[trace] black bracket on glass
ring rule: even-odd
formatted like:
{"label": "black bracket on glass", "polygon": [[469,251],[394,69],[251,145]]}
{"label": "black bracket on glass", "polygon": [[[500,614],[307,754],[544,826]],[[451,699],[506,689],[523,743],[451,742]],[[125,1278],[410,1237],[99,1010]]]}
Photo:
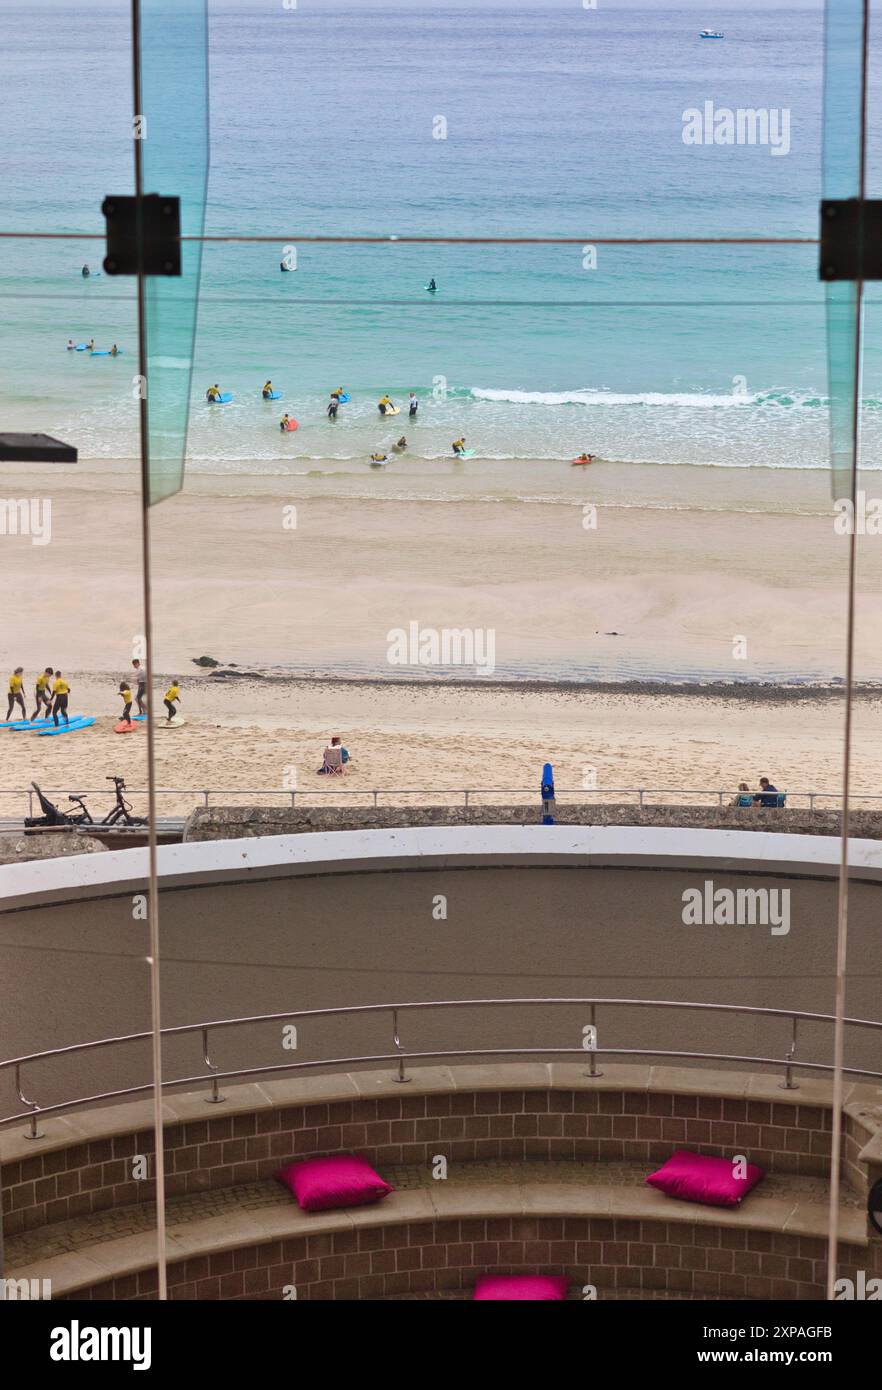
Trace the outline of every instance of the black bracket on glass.
{"label": "black bracket on glass", "polygon": [[[181,276],[180,219],[180,198],[146,193],[141,199],[143,238],[143,274],[158,276]],[[102,203],[102,212],[106,218],[107,252],[103,265],[107,275],[137,275],[140,269],[138,239],[138,196],[107,196]]]}
{"label": "black bracket on glass", "polygon": [[882,200],[853,199],[825,200],[821,202],[820,253],[820,278],[824,281],[882,280]]}
{"label": "black bracket on glass", "polygon": [[77,463],[78,453],[76,448],[45,434],[7,433],[0,433],[0,462],[56,462]]}

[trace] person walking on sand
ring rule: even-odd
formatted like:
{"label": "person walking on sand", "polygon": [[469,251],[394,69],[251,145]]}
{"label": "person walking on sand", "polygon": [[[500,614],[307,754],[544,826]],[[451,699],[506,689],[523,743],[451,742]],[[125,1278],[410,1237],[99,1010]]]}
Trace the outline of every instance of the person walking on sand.
{"label": "person walking on sand", "polygon": [[41,674],[36,678],[35,695],[36,705],[34,713],[31,717],[31,722],[37,720],[44,706],[48,715],[51,711],[52,702],[50,692],[54,672],[52,666],[47,666]]}
{"label": "person walking on sand", "polygon": [[6,720],[9,721],[14,707],[18,705],[22,711],[22,718],[27,721],[27,715],[23,692],[23,667],[17,667],[9,677],[8,702]]}
{"label": "person walking on sand", "polygon": [[55,726],[59,726],[59,715],[63,716],[65,724],[69,724],[68,705],[70,690],[69,684],[63,679],[61,671],[56,670],[54,683],[52,687],[52,715]]}
{"label": "person walking on sand", "polygon": [[181,694],[178,682],[178,678],[173,678],[171,686],[166,692],[164,699],[164,703],[168,711],[168,723],[172,721],[177,713],[176,703],[180,702]]}
{"label": "person walking on sand", "polygon": [[146,667],[142,665],[140,659],[132,659],[133,675],[136,685],[135,699],[138,707],[138,712],[141,716],[147,713],[146,702],[148,678]]}
{"label": "person walking on sand", "polygon": [[119,693],[123,701],[122,723],[132,724],[131,713],[133,699],[131,690],[126,681],[121,681],[119,687]]}

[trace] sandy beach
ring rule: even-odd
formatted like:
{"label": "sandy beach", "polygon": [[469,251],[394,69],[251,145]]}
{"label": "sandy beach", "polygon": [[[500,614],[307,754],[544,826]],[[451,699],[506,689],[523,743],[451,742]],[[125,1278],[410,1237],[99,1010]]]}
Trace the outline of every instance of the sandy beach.
{"label": "sandy beach", "polygon": [[[270,795],[332,791],[315,774],[327,736],[340,732],[354,759],[345,789],[536,788],[543,761],[553,761],[560,787],[729,789],[767,773],[778,786],[835,793],[840,781],[841,698],[828,687],[842,671],[846,541],[834,532],[827,477],[822,473],[599,464],[586,471],[538,461],[514,476],[476,467],[461,477],[444,467],[422,483],[403,468],[397,475],[326,471],[294,477],[192,473],[183,492],[152,511],[155,612],[154,690],[160,701],[168,678],[181,678],[186,726],[156,738],[160,785],[187,793],[164,799],[163,810],[182,811],[198,789],[261,789]],[[30,710],[34,673],[50,662],[64,671],[73,689],[71,708],[97,716],[93,729],[55,739],[0,732],[0,788],[11,792],[35,779],[59,789],[99,788],[110,773],[123,773],[132,787],[145,785],[144,732],[115,736],[118,688],[141,628],[137,481],[134,463],[85,463],[76,468],[3,475],[6,496],[51,498],[51,541],[38,546],[25,534],[2,537],[7,583],[16,594],[0,635],[0,661],[25,667]],[[482,683],[473,672],[390,666],[388,633],[416,621],[422,629],[476,628],[495,633],[495,670]],[[877,599],[882,566],[875,536],[860,543],[858,669],[860,681],[882,680]],[[882,794],[882,755],[876,698],[857,705],[856,791]],[[235,678],[212,676],[192,664],[204,654],[237,671]],[[731,681],[767,681],[783,689],[726,691]],[[816,698],[792,685],[801,679],[828,686]],[[689,694],[664,687],[671,680],[692,682]]]}

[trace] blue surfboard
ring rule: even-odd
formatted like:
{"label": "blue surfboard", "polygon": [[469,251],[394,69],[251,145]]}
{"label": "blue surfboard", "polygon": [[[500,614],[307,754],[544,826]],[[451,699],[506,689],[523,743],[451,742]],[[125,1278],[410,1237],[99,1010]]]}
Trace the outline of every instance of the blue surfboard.
{"label": "blue surfboard", "polygon": [[95,717],[80,717],[73,719],[66,725],[61,721],[57,727],[48,728],[39,731],[39,736],[47,736],[51,737],[89,727],[95,724],[96,720]]}
{"label": "blue surfboard", "polygon": [[263,395],[263,400],[273,401],[281,398],[281,391],[275,390]]}
{"label": "blue surfboard", "polygon": [[51,721],[44,718],[32,722],[28,720],[24,719],[11,720],[0,723],[0,728],[12,729],[14,730],[28,728],[41,727]]}
{"label": "blue surfboard", "polygon": [[232,401],[233,397],[231,392],[225,392],[220,394],[218,398],[207,401],[211,404],[228,403]]}
{"label": "blue surfboard", "polygon": [[349,402],[351,398],[349,392],[339,395],[338,400],[340,404]]}

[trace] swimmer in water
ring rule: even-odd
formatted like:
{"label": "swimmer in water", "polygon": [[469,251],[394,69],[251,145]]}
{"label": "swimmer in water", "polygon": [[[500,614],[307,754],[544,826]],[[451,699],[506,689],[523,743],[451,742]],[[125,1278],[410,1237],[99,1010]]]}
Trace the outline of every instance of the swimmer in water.
{"label": "swimmer in water", "polygon": [[114,343],[110,351],[110,355],[115,356],[119,355],[119,351],[118,346]]}
{"label": "swimmer in water", "polygon": [[437,288],[436,282],[434,278],[432,278],[427,288],[429,292],[436,292]]}
{"label": "swimmer in water", "polygon": [[86,263],[82,268],[81,273],[82,277],[86,278],[90,277],[91,273],[89,266]]}
{"label": "swimmer in water", "polygon": [[70,339],[67,345],[67,350],[75,350],[75,346],[74,340]]}
{"label": "swimmer in water", "polygon": [[393,450],[397,453],[403,453],[407,447],[407,441],[405,436],[401,436],[395,445],[393,445]]}
{"label": "swimmer in water", "polygon": [[262,389],[262,395],[264,399],[269,399],[273,391],[272,381],[268,380]]}
{"label": "swimmer in water", "polygon": [[95,345],[93,337],[86,345],[89,352],[94,351]]}

